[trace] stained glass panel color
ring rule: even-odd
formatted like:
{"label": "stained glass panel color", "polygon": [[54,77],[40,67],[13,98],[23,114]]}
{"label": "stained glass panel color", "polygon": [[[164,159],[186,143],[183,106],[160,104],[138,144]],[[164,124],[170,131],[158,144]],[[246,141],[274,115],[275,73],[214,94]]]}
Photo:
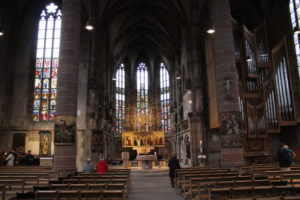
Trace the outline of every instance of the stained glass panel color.
{"label": "stained glass panel color", "polygon": [[116,114],[116,131],[121,134],[123,130],[124,125],[125,113],[125,71],[124,64],[121,64],[116,74],[116,96],[115,100]]}
{"label": "stained glass panel color", "polygon": [[54,3],[50,3],[50,4],[46,6],[46,9],[42,11],[40,18],[37,38],[36,61],[35,66],[36,70],[35,75],[34,93],[33,116],[33,121],[53,121],[56,113],[56,98],[57,76],[57,69],[59,65],[59,49],[60,45],[61,25],[61,12],[58,8]]}
{"label": "stained glass panel color", "polygon": [[163,129],[166,133],[167,132],[171,130],[170,117],[170,101],[169,84],[170,86],[169,74],[164,63],[161,63],[160,66],[160,87],[161,95],[160,93],[161,107],[161,117],[162,131]]}
{"label": "stained glass panel color", "polygon": [[137,127],[138,130],[149,130],[150,126],[149,118],[148,105],[148,71],[147,67],[145,63],[139,63],[139,65],[137,69],[137,116],[138,120]]}
{"label": "stained glass panel color", "polygon": [[[299,26],[300,22],[299,16],[300,10],[300,2],[297,0],[290,0],[289,5],[290,10],[291,24],[293,29],[296,28],[300,28]],[[296,55],[298,66],[298,74],[300,77],[300,55],[299,46],[300,48],[299,39],[299,33],[294,32],[294,43],[295,47]]]}

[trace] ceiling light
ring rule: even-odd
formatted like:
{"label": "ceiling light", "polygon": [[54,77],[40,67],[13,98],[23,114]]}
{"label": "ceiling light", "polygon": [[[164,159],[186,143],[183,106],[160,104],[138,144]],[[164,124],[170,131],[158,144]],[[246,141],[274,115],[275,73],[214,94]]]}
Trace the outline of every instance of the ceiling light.
{"label": "ceiling light", "polygon": [[177,75],[176,78],[178,80],[182,79],[181,78],[180,75]]}
{"label": "ceiling light", "polygon": [[210,25],[206,32],[209,34],[214,34],[215,32],[215,30],[213,26],[211,25]]}
{"label": "ceiling light", "polygon": [[0,37],[4,35],[4,32],[1,26],[0,28]]}
{"label": "ceiling light", "polygon": [[88,31],[92,31],[94,28],[92,24],[91,25],[90,21],[87,21],[87,23],[85,27]]}

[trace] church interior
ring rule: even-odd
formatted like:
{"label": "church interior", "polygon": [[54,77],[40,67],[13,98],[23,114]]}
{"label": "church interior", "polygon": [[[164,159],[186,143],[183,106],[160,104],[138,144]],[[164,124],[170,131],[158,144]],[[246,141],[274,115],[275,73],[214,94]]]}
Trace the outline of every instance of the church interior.
{"label": "church interior", "polygon": [[300,49],[299,40],[300,4],[298,0],[113,0],[12,0],[0,2],[0,151],[7,152],[13,150],[18,153],[31,151],[34,156],[39,157],[41,166],[48,166],[59,171],[60,176],[83,171],[86,160],[90,158],[94,165],[101,159],[105,159],[111,166],[123,164],[127,168],[135,167],[150,168],[157,166],[167,166],[172,156],[176,154],[182,168],[192,168],[207,166],[232,169],[239,166],[277,163],[277,152],[281,144],[287,144],[296,154],[300,155],[300,89],[299,85]]}

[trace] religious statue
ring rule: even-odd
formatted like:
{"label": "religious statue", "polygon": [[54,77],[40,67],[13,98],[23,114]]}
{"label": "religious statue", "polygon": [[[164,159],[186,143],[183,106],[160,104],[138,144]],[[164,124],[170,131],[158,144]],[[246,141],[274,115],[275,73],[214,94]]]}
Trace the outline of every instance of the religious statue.
{"label": "religious statue", "polygon": [[49,141],[47,135],[43,135],[42,144],[41,142],[42,155],[47,155],[48,153],[48,149]]}

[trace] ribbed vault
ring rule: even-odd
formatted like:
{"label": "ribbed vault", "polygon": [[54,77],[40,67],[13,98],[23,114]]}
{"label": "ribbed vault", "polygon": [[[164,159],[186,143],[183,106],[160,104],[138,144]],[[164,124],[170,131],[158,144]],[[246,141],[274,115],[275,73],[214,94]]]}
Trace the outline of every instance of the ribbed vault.
{"label": "ribbed vault", "polygon": [[126,59],[133,61],[139,62],[141,57],[151,63],[156,62],[152,59],[159,58],[164,61],[170,66],[174,61],[176,52],[179,51],[181,40],[185,38],[187,33],[188,19],[185,9],[187,5],[183,5],[181,1],[162,0],[129,0],[125,1],[117,0],[111,0],[104,3],[102,1],[98,6],[103,12],[99,15],[98,15],[101,26],[106,28],[108,38],[109,52],[116,66],[121,62]]}

